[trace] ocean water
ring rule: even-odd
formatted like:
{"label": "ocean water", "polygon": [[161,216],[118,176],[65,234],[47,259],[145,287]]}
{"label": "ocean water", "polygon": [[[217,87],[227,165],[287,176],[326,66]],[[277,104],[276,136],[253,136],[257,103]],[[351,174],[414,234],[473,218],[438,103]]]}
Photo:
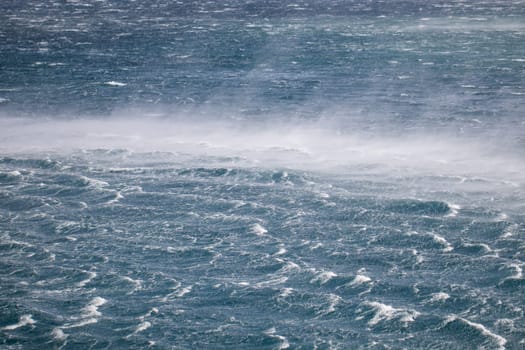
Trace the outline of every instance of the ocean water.
{"label": "ocean water", "polygon": [[223,1],[111,0],[21,1],[0,2],[0,348],[7,349],[525,349],[525,16],[524,1],[446,0]]}

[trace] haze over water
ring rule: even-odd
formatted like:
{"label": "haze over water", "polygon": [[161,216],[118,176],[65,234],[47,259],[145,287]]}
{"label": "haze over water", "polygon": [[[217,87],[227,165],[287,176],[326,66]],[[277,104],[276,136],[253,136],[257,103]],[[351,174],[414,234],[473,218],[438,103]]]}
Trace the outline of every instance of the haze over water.
{"label": "haze over water", "polygon": [[520,349],[525,347],[525,211],[525,7],[522,1],[184,1],[3,1],[0,10],[0,345],[8,349],[148,348],[375,349]]}

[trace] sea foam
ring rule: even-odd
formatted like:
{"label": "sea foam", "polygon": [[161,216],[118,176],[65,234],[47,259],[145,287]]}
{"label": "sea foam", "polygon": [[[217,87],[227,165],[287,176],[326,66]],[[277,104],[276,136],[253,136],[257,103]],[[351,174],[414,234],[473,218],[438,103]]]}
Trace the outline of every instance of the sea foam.
{"label": "sea foam", "polygon": [[365,305],[369,306],[375,310],[375,314],[368,322],[369,326],[374,326],[382,321],[386,321],[394,319],[399,319],[400,322],[404,323],[413,322],[420,313],[414,310],[405,309],[401,308],[396,308],[390,305],[385,304],[378,302],[366,302]]}
{"label": "sea foam", "polygon": [[19,321],[18,323],[11,325],[6,326],[0,329],[7,331],[12,330],[13,330],[29,325],[33,325],[37,322],[33,319],[31,314],[28,314],[20,316]]}

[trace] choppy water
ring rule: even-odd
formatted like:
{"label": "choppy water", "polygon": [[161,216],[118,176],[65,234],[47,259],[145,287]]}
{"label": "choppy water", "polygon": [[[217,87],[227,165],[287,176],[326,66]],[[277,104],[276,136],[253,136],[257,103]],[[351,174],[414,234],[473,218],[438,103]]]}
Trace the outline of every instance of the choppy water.
{"label": "choppy water", "polygon": [[252,2],[80,1],[61,2],[7,1],[0,3],[0,345],[8,349],[55,348],[102,348],[423,349],[520,349],[525,347],[525,156],[525,7],[521,1],[408,1]]}

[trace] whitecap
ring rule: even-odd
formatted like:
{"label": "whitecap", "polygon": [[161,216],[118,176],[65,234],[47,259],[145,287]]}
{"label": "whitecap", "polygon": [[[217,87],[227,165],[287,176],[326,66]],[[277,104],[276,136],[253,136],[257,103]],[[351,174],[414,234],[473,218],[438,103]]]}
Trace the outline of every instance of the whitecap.
{"label": "whitecap", "polygon": [[91,324],[99,322],[97,318],[102,315],[100,311],[98,311],[98,307],[102,306],[102,305],[106,304],[107,300],[101,297],[95,297],[82,309],[79,317],[73,317],[72,320],[79,320],[79,322],[67,324],[58,328],[65,329],[76,328]]}
{"label": "whitecap", "polygon": [[386,320],[390,320],[395,318],[399,320],[404,323],[412,322],[421,314],[414,310],[405,309],[399,308],[394,308],[393,306],[385,304],[378,302],[366,302],[365,305],[372,307],[375,311],[374,317],[367,322],[371,326],[377,325],[380,322]]}
{"label": "whitecap", "polygon": [[272,255],[277,256],[282,255],[286,253],[287,253],[287,249],[285,249],[285,248],[281,246],[277,252]]}
{"label": "whitecap", "polygon": [[523,272],[522,268],[519,264],[515,263],[511,263],[507,265],[507,266],[514,269],[515,270],[515,274],[512,276],[508,278],[510,279],[522,279],[523,277]]}
{"label": "whitecap", "polygon": [[[29,248],[36,247],[32,244],[27,242],[19,241],[13,239],[8,235],[2,235],[1,238],[2,238],[2,242],[3,244],[16,245],[26,247],[31,247]],[[47,250],[43,250],[47,253],[50,252]]]}
{"label": "whitecap", "polygon": [[140,323],[135,331],[135,333],[138,333],[143,331],[151,327],[151,323],[147,321],[143,321],[145,322]]}
{"label": "whitecap", "polygon": [[79,177],[83,182],[83,183],[87,184],[87,185],[97,189],[102,189],[105,187],[109,186],[110,185],[106,182],[102,180],[95,179],[84,176],[79,176]]}
{"label": "whitecap", "polygon": [[62,329],[66,329],[77,328],[82,327],[86,325],[93,324],[98,322],[97,318],[93,318],[82,319],[80,322],[74,323],[61,327]]}
{"label": "whitecap", "polygon": [[54,328],[51,333],[54,339],[59,340],[64,340],[67,338],[67,334],[65,334],[61,328]]}
{"label": "whitecap", "polygon": [[341,302],[342,298],[335,294],[329,294],[328,297],[329,304],[327,309],[326,312],[327,313],[331,313],[335,311],[336,310],[336,306]]}
{"label": "whitecap", "polygon": [[373,280],[369,277],[365,275],[361,275],[359,274],[355,276],[355,277],[350,283],[350,285],[354,286],[364,284],[372,281]]}
{"label": "whitecap", "polygon": [[121,191],[115,191],[115,198],[114,198],[105,203],[109,205],[114,204],[118,202],[125,197],[119,192]]}
{"label": "whitecap", "polygon": [[430,236],[434,242],[438,243],[439,245],[443,246],[442,252],[449,252],[453,250],[454,249],[452,245],[442,236],[436,233],[432,232],[424,233],[420,233],[416,231],[411,231],[406,233],[406,235],[410,236],[415,235]]}
{"label": "whitecap", "polygon": [[291,261],[287,261],[285,265],[278,271],[281,273],[290,273],[296,271],[296,272],[301,270],[301,267],[297,264]]}
{"label": "whitecap", "polygon": [[81,288],[85,286],[87,284],[91,282],[97,275],[97,273],[92,271],[84,271],[88,274],[88,278],[77,283],[76,286]]}
{"label": "whitecap", "polygon": [[320,282],[320,284],[324,284],[328,282],[330,280],[335,277],[337,277],[337,275],[335,272],[331,271],[323,271],[315,276],[310,282],[311,283]]}
{"label": "whitecap", "polygon": [[514,225],[510,225],[501,236],[501,238],[509,238],[516,234],[518,232],[518,228],[519,228],[518,224],[512,224]]}
{"label": "whitecap", "polygon": [[138,290],[142,289],[142,283],[143,281],[139,279],[133,279],[127,276],[123,276],[122,279],[133,284],[134,286],[133,290],[127,293],[130,294]]}
{"label": "whitecap", "polygon": [[447,203],[448,207],[449,207],[450,211],[445,217],[456,217],[461,209],[461,206],[456,204]]}
{"label": "whitecap", "polygon": [[424,258],[416,249],[412,249],[411,251],[413,256],[417,257],[416,258],[416,264],[420,264],[424,262],[425,259]]}
{"label": "whitecap", "polygon": [[258,236],[262,236],[266,234],[268,232],[267,229],[260,225],[261,224],[255,223],[257,224],[252,225],[251,232]]}
{"label": "whitecap", "polygon": [[281,298],[285,298],[292,294],[294,290],[293,288],[287,288],[289,287],[281,289],[279,296]]}
{"label": "whitecap", "polygon": [[103,84],[115,87],[122,87],[128,85],[125,83],[114,81],[108,81]]}
{"label": "whitecap", "polygon": [[32,325],[36,323],[37,322],[33,319],[31,314],[28,314],[20,316],[19,321],[18,323],[11,325],[6,326],[0,329],[5,330],[14,330],[28,325]]}
{"label": "whitecap", "polygon": [[504,213],[499,213],[496,220],[501,221],[507,221],[509,218],[508,214]]}
{"label": "whitecap", "polygon": [[275,278],[260,282],[256,284],[255,283],[255,288],[258,288],[272,286],[281,284],[285,283],[288,279],[288,277],[284,276],[280,276],[282,277]]}
{"label": "whitecap", "polygon": [[175,294],[175,296],[180,297],[182,297],[187,294],[191,292],[192,290],[192,286],[188,286],[188,287],[183,288]]}
{"label": "whitecap", "polygon": [[515,332],[518,331],[518,330],[515,325],[515,321],[514,319],[504,318],[500,318],[502,319],[498,319],[495,323],[495,326],[500,329],[503,328],[511,332]]}
{"label": "whitecap", "polygon": [[101,297],[94,297],[81,311],[81,318],[97,317],[101,316],[101,312],[98,311],[98,307],[102,306],[103,305],[107,302],[107,300]]}
{"label": "whitecap", "polygon": [[310,247],[310,250],[314,250],[322,247],[323,245],[322,243],[318,242],[314,244]]}
{"label": "whitecap", "polygon": [[452,246],[445,238],[438,234],[434,233],[430,233],[430,234],[435,242],[443,246],[444,246],[443,251],[444,252],[449,252],[453,250],[454,249]]}
{"label": "whitecap", "polygon": [[79,222],[73,221],[65,221],[63,222],[62,222],[56,226],[55,231],[58,234],[62,234],[72,230],[74,230],[80,226]]}
{"label": "whitecap", "polygon": [[450,298],[450,295],[444,292],[437,292],[439,293],[433,293],[431,296],[431,300],[430,298],[429,302],[437,302],[444,301]]}
{"label": "whitecap", "polygon": [[492,332],[483,325],[482,324],[473,322],[461,317],[454,315],[450,315],[445,319],[444,325],[448,324],[455,321],[460,321],[477,330],[483,335],[490,338],[494,339],[494,340],[498,346],[498,349],[504,350],[507,340],[503,337],[497,334]]}
{"label": "whitecap", "polygon": [[192,285],[182,288],[181,289],[181,284],[180,282],[176,282],[177,285],[172,288],[174,291],[161,298],[161,302],[167,302],[173,298],[173,297],[180,298],[191,292],[193,287]]}
{"label": "whitecap", "polygon": [[267,335],[273,338],[275,338],[281,341],[281,342],[278,348],[276,349],[287,349],[291,346],[290,345],[286,337],[279,335],[276,334],[276,330],[275,327],[273,327],[263,332]]}

